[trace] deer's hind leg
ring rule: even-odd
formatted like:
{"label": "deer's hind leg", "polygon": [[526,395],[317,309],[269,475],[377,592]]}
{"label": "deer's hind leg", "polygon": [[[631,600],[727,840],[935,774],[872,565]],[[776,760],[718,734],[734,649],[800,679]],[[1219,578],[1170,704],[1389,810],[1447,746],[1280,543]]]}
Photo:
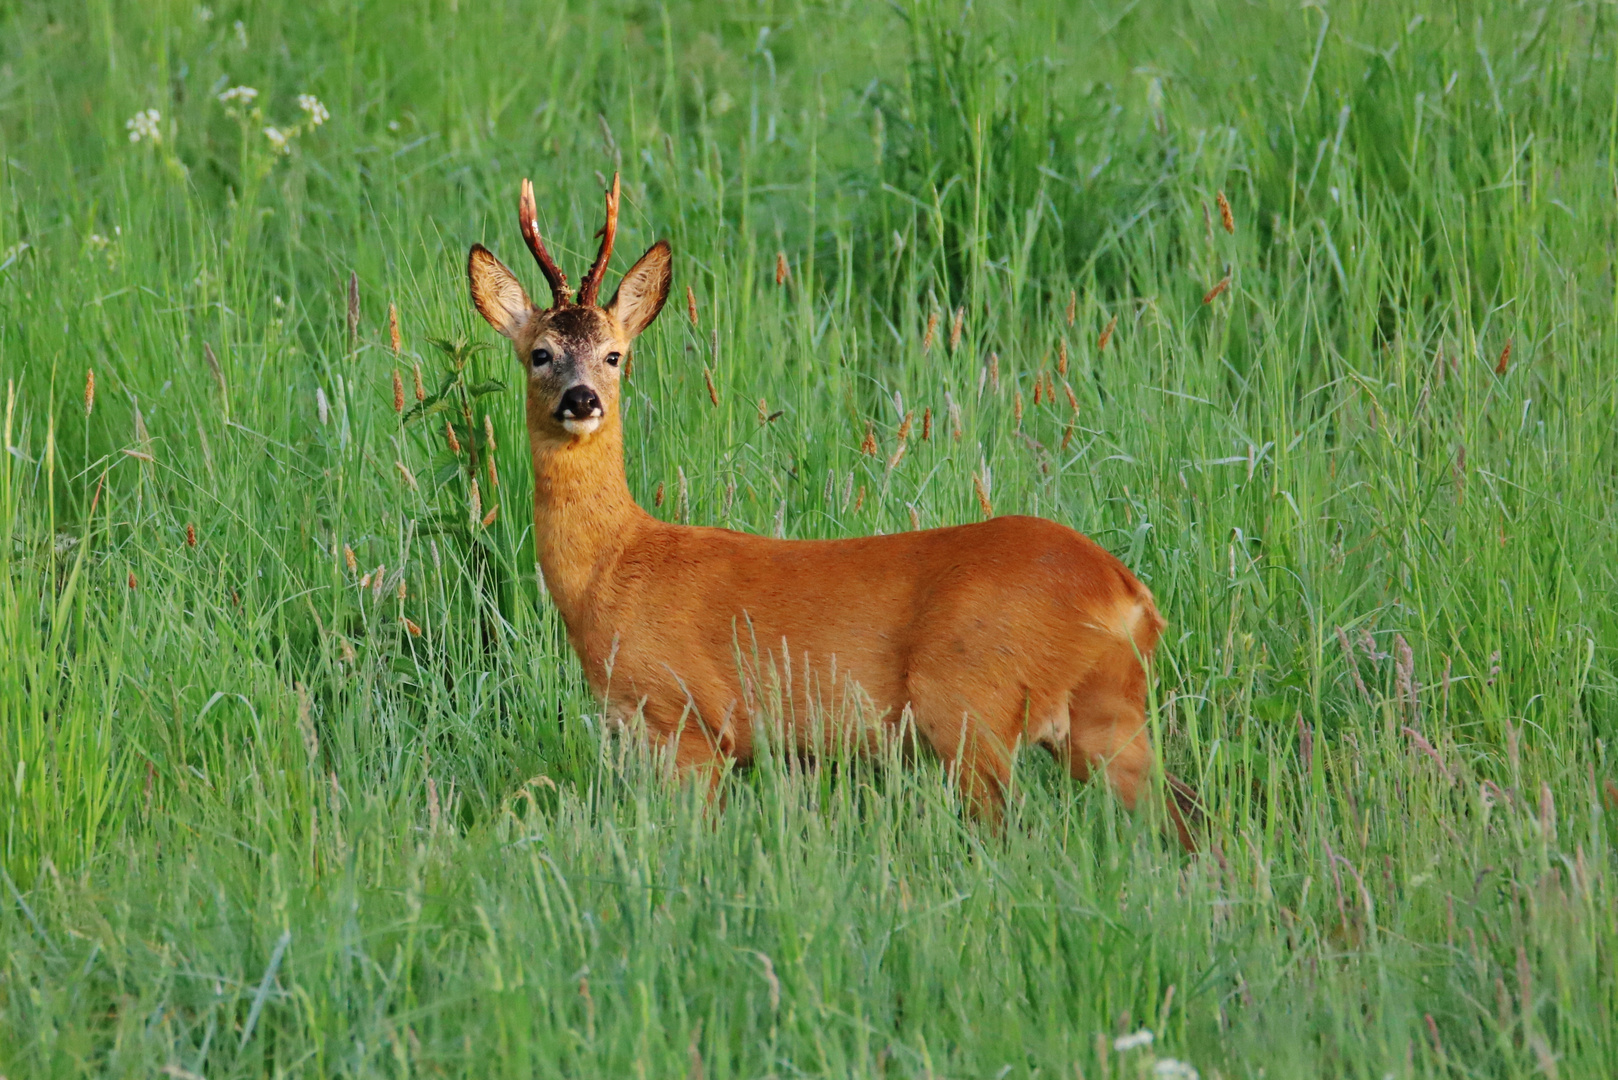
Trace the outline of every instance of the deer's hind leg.
{"label": "deer's hind leg", "polygon": [[[1122,804],[1133,812],[1155,761],[1149,734],[1146,711],[1146,672],[1132,651],[1126,661],[1098,666],[1069,694],[1069,733],[1065,756],[1071,774],[1078,780],[1088,779],[1093,769],[1100,769]],[[1193,789],[1170,776],[1168,813],[1179,840],[1186,851],[1198,850],[1193,828],[1201,812]]]}

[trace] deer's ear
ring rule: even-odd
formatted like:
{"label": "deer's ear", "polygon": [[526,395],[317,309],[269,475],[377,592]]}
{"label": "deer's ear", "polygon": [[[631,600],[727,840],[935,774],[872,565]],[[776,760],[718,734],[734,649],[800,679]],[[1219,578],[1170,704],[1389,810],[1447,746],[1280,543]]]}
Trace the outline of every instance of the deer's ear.
{"label": "deer's ear", "polygon": [[534,306],[516,278],[494,255],[480,244],[474,244],[469,253],[468,272],[472,300],[480,313],[492,327],[508,338],[514,339],[534,311]]}
{"label": "deer's ear", "polygon": [[672,254],[667,241],[657,241],[624,276],[613,299],[607,308],[632,338],[639,335],[655,318],[662,308],[670,291]]}

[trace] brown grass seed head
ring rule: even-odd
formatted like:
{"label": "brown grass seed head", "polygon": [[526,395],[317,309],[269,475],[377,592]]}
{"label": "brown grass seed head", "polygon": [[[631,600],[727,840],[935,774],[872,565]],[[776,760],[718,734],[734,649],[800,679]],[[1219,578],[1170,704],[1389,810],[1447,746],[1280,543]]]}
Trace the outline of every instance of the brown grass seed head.
{"label": "brown grass seed head", "polygon": [[695,329],[699,324],[699,316],[696,298],[692,287],[688,284],[686,287],[686,295],[688,310],[688,315],[691,326]]}
{"label": "brown grass seed head", "polygon": [[1113,334],[1117,324],[1118,317],[1115,313],[1110,319],[1098,339],[1097,346],[1097,351],[1100,352],[1105,350]]}
{"label": "brown grass seed head", "polygon": [[403,384],[399,370],[395,367],[392,373],[393,407],[396,414],[402,413],[405,401]]}
{"label": "brown grass seed head", "polygon": [[1220,213],[1221,223],[1227,234],[1234,234],[1234,222],[1231,207],[1223,191],[1219,189],[1216,193],[1216,199]]}
{"label": "brown grass seed head", "polygon": [[400,354],[402,345],[396,305],[390,301],[389,308],[389,330],[391,351],[396,357]]}
{"label": "brown grass seed head", "polygon": [[703,373],[706,386],[711,403],[714,407],[718,407],[720,403],[716,387],[713,378],[712,373],[708,366],[704,364]]}
{"label": "brown grass seed head", "polygon": [[929,314],[922,343],[922,349],[924,353],[930,352],[934,342],[940,315],[935,311]]}
{"label": "brown grass seed head", "polygon": [[360,318],[360,304],[357,272],[351,271],[347,292],[347,324],[351,348],[357,338]]}
{"label": "brown grass seed head", "polygon": [[1514,339],[1509,338],[1504,346],[1494,370],[1497,376],[1504,377],[1508,371],[1512,352]]}
{"label": "brown grass seed head", "polygon": [[924,408],[921,437],[922,441],[929,441],[930,439],[932,424],[932,415],[930,406]]}
{"label": "brown grass seed head", "polygon": [[413,363],[412,368],[415,400],[419,403],[424,401],[426,396],[422,376],[420,365],[419,361]]}
{"label": "brown grass seed head", "polygon": [[186,543],[188,547],[196,548],[197,544],[197,538],[194,523],[188,522],[186,526]]}
{"label": "brown grass seed head", "polygon": [[1076,317],[1076,290],[1070,290],[1070,294],[1065,314],[1066,319],[1066,323],[1069,327],[1073,327]]}
{"label": "brown grass seed head", "polygon": [[90,415],[93,411],[95,400],[95,377],[93,368],[87,368],[84,395],[84,407],[86,415]]}
{"label": "brown grass seed head", "polygon": [[964,307],[957,307],[953,319],[950,333],[949,346],[951,354],[957,350],[962,336],[964,324]]}
{"label": "brown grass seed head", "polygon": [[875,456],[877,452],[877,445],[874,433],[874,423],[868,420],[860,449],[861,454],[867,456]]}
{"label": "brown grass seed head", "polygon": [[461,446],[457,438],[452,420],[446,420],[446,435],[447,445],[453,454],[458,455],[461,453]]}

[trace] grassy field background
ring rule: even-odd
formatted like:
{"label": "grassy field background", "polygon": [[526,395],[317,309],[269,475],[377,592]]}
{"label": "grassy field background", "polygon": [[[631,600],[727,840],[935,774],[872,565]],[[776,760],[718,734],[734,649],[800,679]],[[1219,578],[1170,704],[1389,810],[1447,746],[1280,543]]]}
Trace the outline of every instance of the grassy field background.
{"label": "grassy field background", "polygon": [[[1609,3],[1390,0],[1310,6],[1187,0],[642,3],[21,3],[0,8],[0,366],[6,385],[0,505],[0,1073],[9,1076],[1142,1077],[1587,1077],[1618,1076],[1618,896],[1615,891],[1618,592],[1618,281],[1615,276],[1618,13]],[[630,745],[599,739],[590,697],[536,578],[516,364],[466,300],[464,251],[481,239],[537,287],[515,224],[518,180],[533,176],[547,235],[576,275],[592,253],[604,177],[626,183],[617,270],[660,235],[675,245],[675,297],[635,355],[627,416],[631,489],[658,515],[793,537],[854,535],[1036,512],[1095,535],[1150,584],[1167,619],[1152,713],[1166,761],[1208,800],[1216,853],[1189,860],[1105,795],[1024,754],[1004,837],[964,822],[938,766],[773,761],[729,778],[722,815],[662,779]],[[441,415],[405,425],[419,366],[426,393],[484,391],[449,452]],[[477,513],[464,465],[482,453]]]}

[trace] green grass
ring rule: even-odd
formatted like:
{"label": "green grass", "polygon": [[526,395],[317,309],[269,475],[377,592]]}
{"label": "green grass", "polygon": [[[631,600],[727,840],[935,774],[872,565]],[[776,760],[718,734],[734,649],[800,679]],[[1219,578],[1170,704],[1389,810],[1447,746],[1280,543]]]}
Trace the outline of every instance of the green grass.
{"label": "green grass", "polygon": [[[216,4],[95,2],[0,9],[0,368],[6,384],[0,518],[0,1072],[7,1076],[1134,1077],[1173,1057],[1211,1077],[1618,1076],[1617,787],[1618,276],[1615,271],[1618,14],[1606,3],[1217,3],[1207,0],[604,3]],[[484,398],[496,435],[498,521],[468,529],[465,486],[437,428],[399,423],[391,371],[444,379],[436,338],[495,344],[466,299],[464,252],[482,239],[537,287],[515,224],[517,182],[533,175],[547,235],[575,276],[592,253],[602,175],[626,182],[617,270],[659,235],[676,249],[675,300],[638,347],[628,409],[630,486],[659,515],[796,537],[857,535],[978,519],[977,475],[998,511],[1040,513],[1095,535],[1150,584],[1167,619],[1152,719],[1168,766],[1205,793],[1218,855],[1187,860],[1147,821],[1024,754],[1004,837],[967,823],[936,764],[765,762],[728,780],[722,814],[662,778],[631,745],[599,740],[591,699],[534,573],[518,374],[505,346],[475,352],[465,376],[512,387]],[[304,91],[331,110],[278,155],[261,128],[299,126]],[[162,140],[131,143],[125,119],[152,108]],[[216,95],[235,84],[260,91],[233,115]],[[398,304],[405,356],[388,350],[387,305]],[[1111,1039],[1146,1026],[1151,1048],[1113,1052]],[[359,281],[359,335],[349,340],[345,290]]]}

